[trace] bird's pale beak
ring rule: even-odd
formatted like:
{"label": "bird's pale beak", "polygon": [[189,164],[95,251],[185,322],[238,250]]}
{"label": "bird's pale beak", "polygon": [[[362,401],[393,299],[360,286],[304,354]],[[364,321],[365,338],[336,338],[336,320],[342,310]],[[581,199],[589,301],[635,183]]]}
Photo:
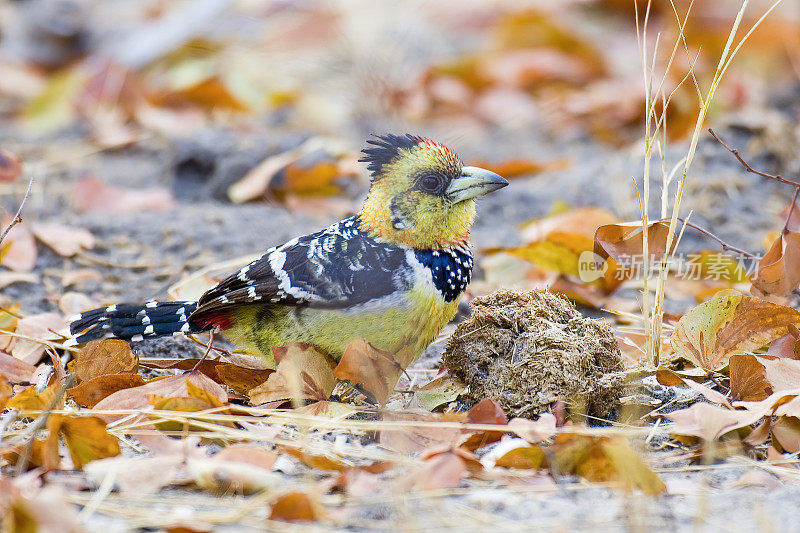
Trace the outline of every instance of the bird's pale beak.
{"label": "bird's pale beak", "polygon": [[461,175],[452,180],[446,191],[446,196],[451,202],[456,203],[491,193],[492,192],[508,185],[508,181],[499,175],[488,170],[477,167],[466,166],[462,168]]}

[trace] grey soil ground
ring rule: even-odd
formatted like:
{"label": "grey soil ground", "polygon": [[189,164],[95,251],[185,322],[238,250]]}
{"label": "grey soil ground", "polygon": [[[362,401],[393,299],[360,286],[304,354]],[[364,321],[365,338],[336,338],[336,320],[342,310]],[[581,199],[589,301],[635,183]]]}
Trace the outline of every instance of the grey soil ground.
{"label": "grey soil ground", "polygon": [[[25,313],[56,309],[59,296],[68,289],[87,293],[96,303],[140,300],[164,296],[166,289],[184,273],[212,263],[256,252],[332,222],[333,215],[292,212],[275,203],[234,205],[217,199],[220,191],[266,155],[296,144],[303,137],[266,130],[250,139],[240,138],[230,132],[208,131],[189,141],[150,142],[142,147],[72,158],[68,165],[43,167],[23,215],[27,221],[53,221],[88,228],[99,243],[88,258],[63,259],[41,246],[35,271],[43,276],[43,284],[16,284],[2,289],[2,300],[20,302]],[[505,487],[489,483],[443,496],[428,494],[422,499],[408,494],[358,507],[358,529],[448,530],[547,531],[598,531],[627,529],[633,531],[799,530],[800,486],[789,484],[773,489],[731,487],[745,469],[733,460],[708,471],[682,471],[683,464],[669,466],[678,472],[663,474],[670,494],[655,498],[622,494],[581,484]],[[639,153],[621,153],[583,139],[547,140],[531,131],[507,138],[487,137],[466,147],[453,143],[465,161],[484,156],[498,145],[500,151],[538,159],[569,157],[571,168],[513,181],[509,187],[481,201],[472,239],[476,248],[513,245],[519,241],[518,224],[546,214],[557,199],[573,205],[606,205],[623,217],[635,217],[631,176],[641,176]],[[714,141],[704,137],[688,183],[686,208],[694,209],[694,222],[704,224],[730,243],[758,253],[764,233],[781,228],[780,212],[794,191],[749,174]],[[92,174],[112,183],[135,187],[166,186],[176,189],[178,204],[169,211],[107,215],[77,214],[68,209],[70,184],[77,178]],[[783,145],[775,149],[773,130],[787,127],[789,121],[777,112],[766,119],[730,118],[720,133],[764,170],[788,173],[797,169],[798,140],[792,136],[781,136]],[[186,513],[198,495],[176,490],[153,507],[167,513]],[[187,345],[168,340],[138,345],[143,356],[186,355]],[[88,267],[100,273],[100,278],[67,288],[60,283],[64,272]],[[42,153],[39,146],[26,144],[7,131],[0,138],[33,160]],[[124,528],[124,521],[95,515],[93,529],[111,531]],[[3,195],[2,207],[13,212],[25,186],[20,183],[13,194]],[[691,249],[714,248],[714,243],[688,233],[684,245]],[[438,360],[435,348],[417,364],[429,367]],[[224,505],[224,500],[207,498],[204,505]],[[353,199],[363,196],[363,185],[353,188]],[[130,505],[113,493],[107,501]],[[361,142],[355,134],[351,139],[354,149]],[[226,530],[247,530],[246,523]]]}

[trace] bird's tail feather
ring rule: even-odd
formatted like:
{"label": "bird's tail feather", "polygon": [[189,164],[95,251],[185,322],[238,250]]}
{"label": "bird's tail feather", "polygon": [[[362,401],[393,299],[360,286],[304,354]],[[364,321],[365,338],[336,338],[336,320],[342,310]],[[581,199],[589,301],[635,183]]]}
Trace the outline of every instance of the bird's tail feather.
{"label": "bird's tail feather", "polygon": [[103,338],[115,338],[134,341],[162,336],[201,332],[211,328],[197,327],[187,319],[197,307],[197,302],[164,302],[150,301],[143,304],[133,304],[121,303],[84,312],[71,318],[70,332],[73,337],[67,343],[76,344]]}

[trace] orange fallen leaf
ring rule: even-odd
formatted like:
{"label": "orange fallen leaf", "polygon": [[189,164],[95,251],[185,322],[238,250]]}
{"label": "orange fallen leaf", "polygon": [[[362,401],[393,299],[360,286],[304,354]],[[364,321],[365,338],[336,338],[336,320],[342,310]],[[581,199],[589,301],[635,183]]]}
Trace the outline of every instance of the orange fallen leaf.
{"label": "orange fallen leaf", "polygon": [[578,475],[592,482],[609,483],[628,491],[636,489],[651,495],[663,493],[667,488],[658,475],[654,473],[630,447],[626,439],[619,437],[591,436],[563,433],[556,437],[551,448],[558,472]]}
{"label": "orange fallen leaf", "polygon": [[274,371],[272,370],[262,370],[247,368],[233,364],[227,363],[223,363],[216,366],[215,369],[220,381],[234,390],[239,393],[245,395],[252,389],[266,382],[269,377]]}
{"label": "orange fallen leaf", "polygon": [[0,372],[0,412],[4,409],[6,404],[8,400],[12,396],[13,392],[13,388],[4,375]]}
{"label": "orange fallen leaf", "polygon": [[67,390],[71,398],[79,405],[83,407],[92,408],[103,399],[118,391],[144,385],[145,382],[141,375],[130,373],[121,373],[117,374],[105,374],[84,382]]}
{"label": "orange fallen leaf", "polygon": [[759,262],[756,276],[752,280],[752,294],[759,296],[785,296],[789,294],[800,285],[800,233],[789,232],[779,235]]}
{"label": "orange fallen leaf", "polygon": [[69,451],[74,467],[79,469],[91,461],[116,456],[120,454],[119,440],[106,432],[106,423],[98,417],[94,416],[60,415],[51,415],[48,421],[48,428],[51,433],[58,433],[62,436]]}
{"label": "orange fallen leaf", "polygon": [[126,373],[135,373],[138,369],[138,357],[132,351],[130,345],[127,341],[116,339],[103,339],[89,342],[75,357],[74,373],[80,382],[85,382],[104,375]]}
{"label": "orange fallen leaf", "polygon": [[319,503],[314,500],[309,494],[301,492],[291,492],[277,498],[272,505],[270,516],[270,520],[274,520],[288,522],[308,522],[322,519],[323,511]]}
{"label": "orange fallen leaf", "polygon": [[297,458],[309,467],[326,470],[342,471],[352,466],[344,462],[339,459],[323,455],[319,455],[307,453],[297,448],[289,447],[285,447],[281,450]]}
{"label": "orange fallen leaf", "polygon": [[789,416],[781,416],[772,424],[771,429],[773,440],[773,445],[781,451],[791,453],[797,453],[800,449],[800,418]]}
{"label": "orange fallen leaf", "polygon": [[[485,398],[470,409],[467,415],[467,422],[475,424],[495,424],[505,426],[508,420],[500,405],[494,400],[489,398]],[[503,431],[481,431],[473,434],[461,445],[464,449],[473,451],[487,444],[497,441],[503,436]]]}
{"label": "orange fallen leaf", "polygon": [[731,394],[734,400],[745,401],[760,401],[765,399],[773,392],[772,388],[766,378],[765,368],[754,355],[748,354],[734,354],[729,359],[729,370]]}
{"label": "orange fallen leaf", "polygon": [[542,468],[547,465],[547,460],[545,452],[541,447],[532,445],[520,446],[511,449],[496,460],[495,465],[500,467],[522,469],[537,469]]}

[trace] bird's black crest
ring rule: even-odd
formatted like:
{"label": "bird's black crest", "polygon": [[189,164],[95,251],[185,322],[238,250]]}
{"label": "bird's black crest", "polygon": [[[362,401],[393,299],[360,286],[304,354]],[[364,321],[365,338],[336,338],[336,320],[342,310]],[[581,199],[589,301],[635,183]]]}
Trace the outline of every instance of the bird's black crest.
{"label": "bird's black crest", "polygon": [[375,139],[367,140],[367,143],[374,146],[361,150],[364,155],[359,161],[368,163],[367,168],[375,179],[381,171],[382,166],[389,163],[397,156],[400,149],[408,149],[412,148],[422,141],[422,137],[409,134],[403,135],[386,134],[381,136],[375,135]]}

